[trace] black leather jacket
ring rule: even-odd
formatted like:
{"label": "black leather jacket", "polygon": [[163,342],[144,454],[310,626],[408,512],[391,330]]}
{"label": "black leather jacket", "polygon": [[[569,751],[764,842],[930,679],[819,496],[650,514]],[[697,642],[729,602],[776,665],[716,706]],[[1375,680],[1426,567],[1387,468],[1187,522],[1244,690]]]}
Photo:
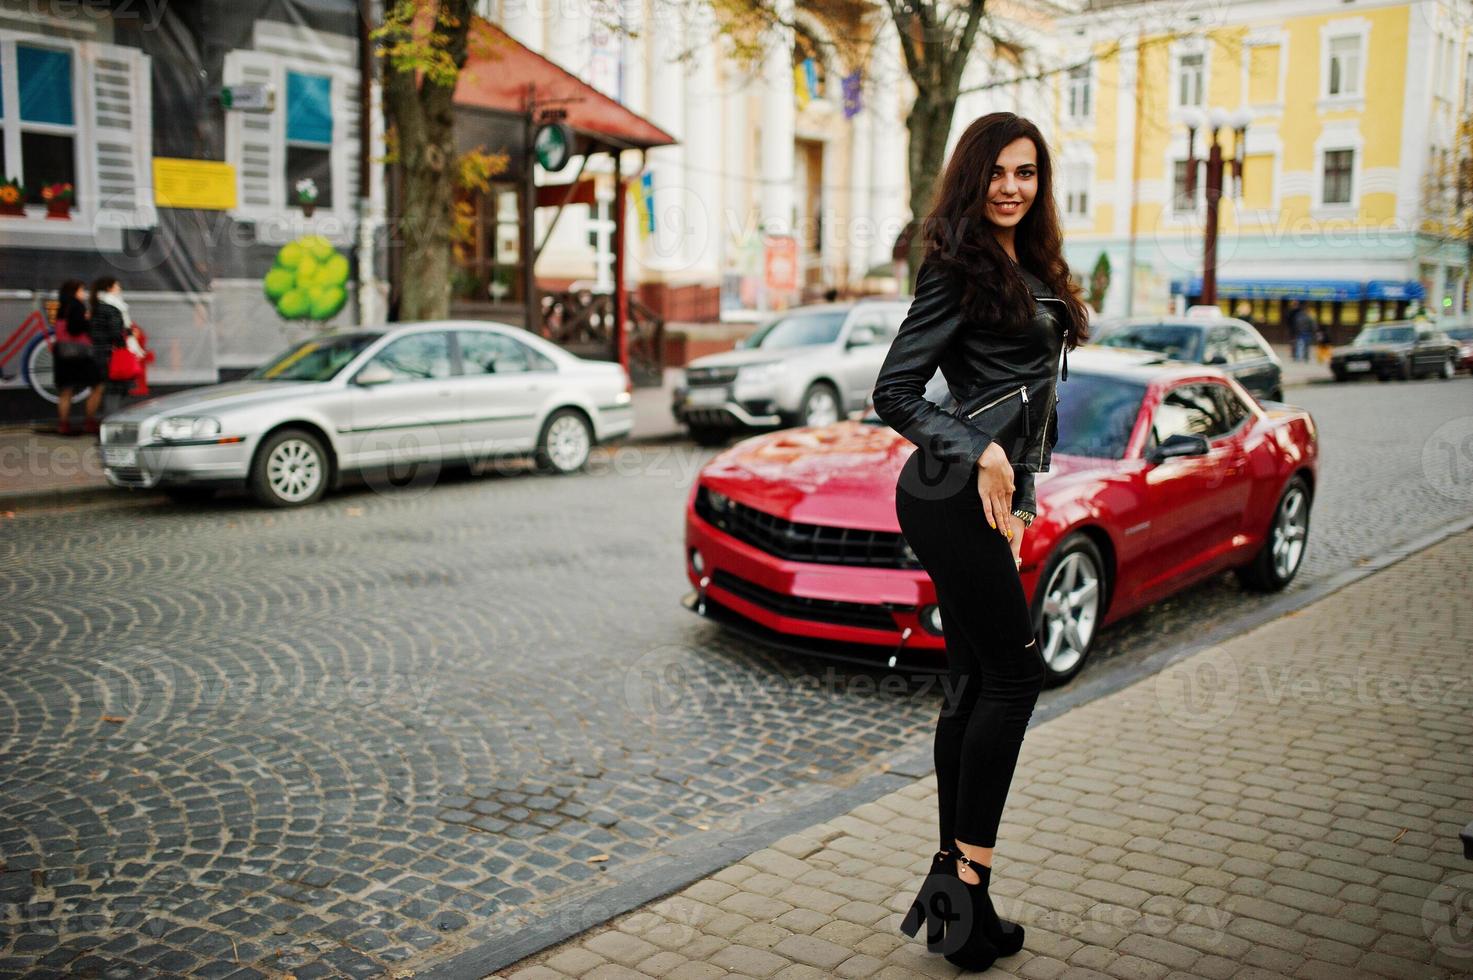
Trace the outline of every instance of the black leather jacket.
{"label": "black leather jacket", "polygon": [[1061,352],[1065,357],[1063,378],[1067,378],[1066,319],[1063,302],[1041,281],[1024,270],[1023,276],[1037,301],[1037,312],[1026,330],[1015,331],[967,320],[961,311],[959,289],[934,263],[923,262],[917,276],[914,299],[877,377],[873,397],[875,411],[883,421],[934,458],[974,466],[992,440],[989,434],[922,396],[938,366],[957,405],[1009,386],[1047,380],[1045,407],[1035,405],[1031,438],[1022,457],[1012,460],[1015,482],[1012,507],[1036,513],[1033,470],[1048,471],[1057,435],[1056,388]]}

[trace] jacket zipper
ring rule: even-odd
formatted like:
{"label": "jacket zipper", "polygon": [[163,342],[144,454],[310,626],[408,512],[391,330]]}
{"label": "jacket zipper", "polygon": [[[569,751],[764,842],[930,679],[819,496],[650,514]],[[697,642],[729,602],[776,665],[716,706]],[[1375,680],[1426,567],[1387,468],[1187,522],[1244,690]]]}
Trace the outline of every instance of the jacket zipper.
{"label": "jacket zipper", "polygon": [[1052,412],[1052,406],[1050,411],[1045,413],[1042,434],[1040,440],[1040,448],[1038,456],[1038,463],[1039,471],[1042,472],[1044,456],[1047,446],[1047,432],[1049,416]]}
{"label": "jacket zipper", "polygon": [[1021,385],[1016,392],[1010,392],[995,399],[967,414],[968,419],[972,418],[983,411],[1015,395],[1020,395],[1024,405],[1023,414],[1023,432],[1025,436],[1030,434],[1031,428],[1027,405],[1029,400],[1026,385]]}

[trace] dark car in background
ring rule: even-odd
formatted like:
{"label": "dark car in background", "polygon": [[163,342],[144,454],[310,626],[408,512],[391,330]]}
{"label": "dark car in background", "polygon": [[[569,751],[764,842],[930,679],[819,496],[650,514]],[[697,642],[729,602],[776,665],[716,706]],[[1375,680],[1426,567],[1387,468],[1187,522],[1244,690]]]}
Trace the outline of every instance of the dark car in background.
{"label": "dark car in background", "polygon": [[1095,343],[1108,347],[1139,349],[1160,353],[1170,359],[1213,366],[1230,375],[1260,401],[1282,402],[1283,398],[1281,362],[1268,343],[1251,324],[1243,320],[1224,316],[1214,308],[1190,311],[1183,316],[1147,316],[1103,321],[1093,329]]}
{"label": "dark car in background", "polygon": [[1459,347],[1456,365],[1457,369],[1473,372],[1473,322],[1466,318],[1461,318],[1442,326],[1443,330]]}
{"label": "dark car in background", "polygon": [[1345,381],[1365,376],[1374,376],[1382,381],[1394,379],[1408,380],[1430,375],[1451,378],[1456,373],[1460,350],[1459,343],[1428,321],[1396,321],[1364,327],[1350,344],[1334,348],[1331,352],[1330,366],[1336,381]]}

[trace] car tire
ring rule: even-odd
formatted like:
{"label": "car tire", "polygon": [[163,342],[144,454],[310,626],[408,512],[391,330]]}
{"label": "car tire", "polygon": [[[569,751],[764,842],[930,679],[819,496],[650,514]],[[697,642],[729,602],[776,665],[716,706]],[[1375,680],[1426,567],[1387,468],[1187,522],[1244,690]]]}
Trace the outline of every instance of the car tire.
{"label": "car tire", "polygon": [[162,488],[164,493],[173,503],[186,504],[201,504],[212,500],[216,495],[218,488],[207,486],[174,486]]}
{"label": "car tire", "polygon": [[1337,370],[1332,372],[1334,381],[1341,384],[1347,380],[1347,373],[1343,371]]}
{"label": "car tire", "polygon": [[1277,503],[1262,545],[1250,563],[1234,571],[1241,584],[1252,591],[1273,592],[1282,590],[1293,580],[1302,565],[1308,537],[1312,496],[1304,477],[1296,475],[1287,484]]}
{"label": "car tire", "polygon": [[1413,370],[1409,359],[1403,359],[1395,376],[1400,380],[1410,380],[1417,376]]}
{"label": "car tire", "polygon": [[279,508],[301,506],[314,503],[322,497],[328,488],[331,468],[328,453],[318,437],[303,429],[289,428],[276,431],[266,438],[256,452],[248,482],[253,497],[262,505]]}
{"label": "car tire", "polygon": [[[818,381],[809,386],[801,400],[798,415],[799,424],[805,426],[822,426],[844,419],[843,407],[837,390],[829,382]],[[826,417],[831,407],[834,418],[830,419]],[[823,414],[815,421],[813,417],[820,410]]]}
{"label": "car tire", "polygon": [[593,444],[593,432],[585,416],[573,408],[560,408],[552,413],[543,425],[534,455],[535,467],[544,474],[565,475],[580,471],[587,464]]}
{"label": "car tire", "polygon": [[1441,369],[1439,373],[1439,377],[1444,380],[1448,380],[1454,378],[1456,374],[1457,368],[1454,358],[1449,355],[1444,361]]}
{"label": "car tire", "polygon": [[1045,687],[1053,687],[1067,683],[1083,668],[1104,615],[1109,588],[1106,565],[1098,547],[1086,534],[1077,532],[1067,537],[1050,556],[1037,580],[1032,612],[1037,640],[1046,668]]}
{"label": "car tire", "polygon": [[689,431],[690,438],[698,445],[704,447],[717,447],[724,446],[730,438],[731,433],[725,429],[713,426],[690,426]]}
{"label": "car tire", "polygon": [[1269,397],[1271,401],[1284,402],[1284,393],[1282,388],[1278,387],[1273,390]]}

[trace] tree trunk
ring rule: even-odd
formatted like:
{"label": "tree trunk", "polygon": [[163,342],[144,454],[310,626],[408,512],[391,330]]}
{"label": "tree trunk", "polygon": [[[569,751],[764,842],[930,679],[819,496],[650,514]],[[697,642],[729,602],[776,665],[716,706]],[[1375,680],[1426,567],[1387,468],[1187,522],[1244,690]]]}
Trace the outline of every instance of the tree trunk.
{"label": "tree trunk", "polygon": [[[944,154],[956,100],[937,97],[921,89],[906,120],[909,137],[908,163],[910,179],[910,202],[913,232],[910,238],[907,258],[909,289],[913,294],[915,281],[924,252],[923,224],[930,207],[934,188],[945,162]],[[956,235],[957,229],[946,229],[946,235]]]}
{"label": "tree trunk", "polygon": [[400,225],[404,251],[400,319],[404,321],[446,319],[449,314],[451,271],[451,212],[453,201],[453,184],[449,166],[452,151],[452,133],[447,125],[443,132],[421,146],[403,151],[403,209]]}

